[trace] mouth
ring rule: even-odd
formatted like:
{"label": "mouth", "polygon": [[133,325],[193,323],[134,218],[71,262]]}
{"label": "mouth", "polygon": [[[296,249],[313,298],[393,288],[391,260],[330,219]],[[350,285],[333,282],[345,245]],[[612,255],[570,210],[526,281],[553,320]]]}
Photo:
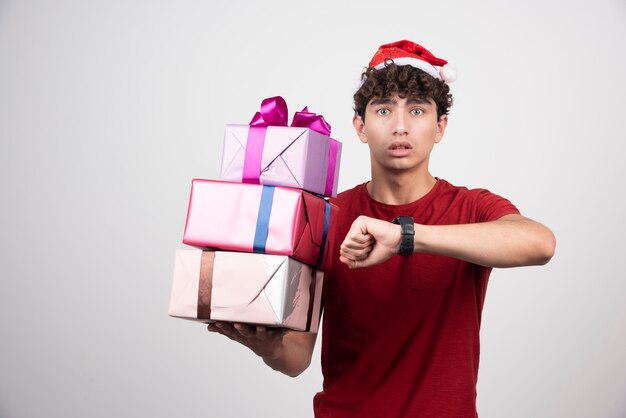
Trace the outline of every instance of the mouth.
{"label": "mouth", "polygon": [[395,142],[391,144],[388,149],[391,150],[407,150],[412,149],[412,148],[410,144],[406,142]]}

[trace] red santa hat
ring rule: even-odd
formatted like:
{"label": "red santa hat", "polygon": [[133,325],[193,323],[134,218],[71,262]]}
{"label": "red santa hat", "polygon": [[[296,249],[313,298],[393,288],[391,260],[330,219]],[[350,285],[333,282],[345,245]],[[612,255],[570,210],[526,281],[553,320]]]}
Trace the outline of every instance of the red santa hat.
{"label": "red santa hat", "polygon": [[381,45],[369,63],[369,67],[373,67],[377,69],[383,68],[387,59],[391,59],[397,65],[409,65],[424,71],[435,78],[443,81],[448,84],[456,80],[456,71],[449,66],[447,61],[443,59],[435,57],[432,53],[422,46],[407,40],[403,40],[387,44]]}

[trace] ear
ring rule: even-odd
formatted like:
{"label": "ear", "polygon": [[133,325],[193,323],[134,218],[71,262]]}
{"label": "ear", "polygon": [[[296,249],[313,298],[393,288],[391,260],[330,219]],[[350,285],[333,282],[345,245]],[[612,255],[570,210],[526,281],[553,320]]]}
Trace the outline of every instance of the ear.
{"label": "ear", "polygon": [[443,115],[438,119],[437,124],[437,129],[434,143],[439,143],[443,137],[445,130],[447,126],[448,119],[448,115]]}
{"label": "ear", "polygon": [[365,128],[363,118],[357,114],[355,114],[353,118],[353,125],[357,134],[359,138],[362,143],[367,143],[367,138],[365,132]]}

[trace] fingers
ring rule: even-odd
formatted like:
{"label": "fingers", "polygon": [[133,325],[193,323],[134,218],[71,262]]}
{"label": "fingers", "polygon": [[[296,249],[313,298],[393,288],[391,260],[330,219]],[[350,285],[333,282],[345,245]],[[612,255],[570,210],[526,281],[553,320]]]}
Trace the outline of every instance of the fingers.
{"label": "fingers", "polygon": [[255,340],[264,341],[276,336],[280,336],[286,332],[284,328],[269,329],[265,326],[259,325],[255,326],[239,323],[216,322],[208,325],[208,331],[219,333],[239,342],[244,342],[247,340]]}
{"label": "fingers", "polygon": [[357,261],[366,259],[371,251],[375,243],[375,237],[367,231],[367,223],[365,217],[358,217],[353,223],[349,231],[340,247],[340,256],[342,256],[348,260]]}
{"label": "fingers", "polygon": [[251,325],[239,323],[228,323],[219,321],[208,326],[208,330],[212,332],[217,332],[249,348],[256,354],[264,358],[273,358],[280,354],[283,346],[283,338],[288,331],[283,328],[270,328],[260,325]]}
{"label": "fingers", "polygon": [[232,339],[237,341],[242,342],[254,336],[256,332],[253,328],[247,325],[239,323],[234,323],[234,324],[223,322],[216,322],[215,326],[218,332]]}
{"label": "fingers", "polygon": [[369,246],[359,250],[348,249],[340,248],[340,256],[353,261],[361,261],[367,259],[372,250],[373,246]]}
{"label": "fingers", "polygon": [[233,340],[237,340],[235,338],[238,334],[237,330],[234,329],[232,325],[227,323],[221,322],[217,322],[215,323],[209,324],[208,329],[211,332],[216,332],[226,336]]}
{"label": "fingers", "polygon": [[374,237],[370,234],[365,234],[358,232],[351,233],[350,231],[343,242],[350,248],[354,248],[356,249],[371,245],[374,241]]}
{"label": "fingers", "polygon": [[241,336],[245,338],[250,338],[254,336],[256,332],[257,331],[253,328],[251,326],[239,323],[235,323],[233,326],[237,332],[238,331]]}
{"label": "fingers", "polygon": [[340,254],[348,259],[359,260],[365,259],[371,251],[375,241],[373,237],[369,234],[363,234],[359,232],[354,232],[350,231],[346,237],[340,247]]}
{"label": "fingers", "polygon": [[352,269],[356,268],[361,267],[358,260],[350,259],[343,256],[340,256],[339,260],[348,266],[348,268]]}
{"label": "fingers", "polygon": [[266,340],[268,336],[267,329],[265,326],[256,325],[256,336],[259,340],[264,341]]}
{"label": "fingers", "polygon": [[370,239],[361,243],[354,240],[348,236],[344,241],[341,246],[341,250],[348,252],[357,252],[362,251],[368,248],[371,248],[374,243],[375,242],[373,238]]}

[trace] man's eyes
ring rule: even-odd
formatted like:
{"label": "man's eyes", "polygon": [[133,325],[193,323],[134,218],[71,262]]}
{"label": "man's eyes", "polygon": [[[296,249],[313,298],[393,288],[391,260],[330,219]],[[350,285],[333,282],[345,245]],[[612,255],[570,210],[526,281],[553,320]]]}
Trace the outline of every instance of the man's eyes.
{"label": "man's eyes", "polygon": [[[424,110],[419,108],[415,108],[410,110],[411,115],[418,116],[424,114]],[[376,111],[377,115],[385,116],[390,114],[390,110],[386,108],[381,108]]]}

